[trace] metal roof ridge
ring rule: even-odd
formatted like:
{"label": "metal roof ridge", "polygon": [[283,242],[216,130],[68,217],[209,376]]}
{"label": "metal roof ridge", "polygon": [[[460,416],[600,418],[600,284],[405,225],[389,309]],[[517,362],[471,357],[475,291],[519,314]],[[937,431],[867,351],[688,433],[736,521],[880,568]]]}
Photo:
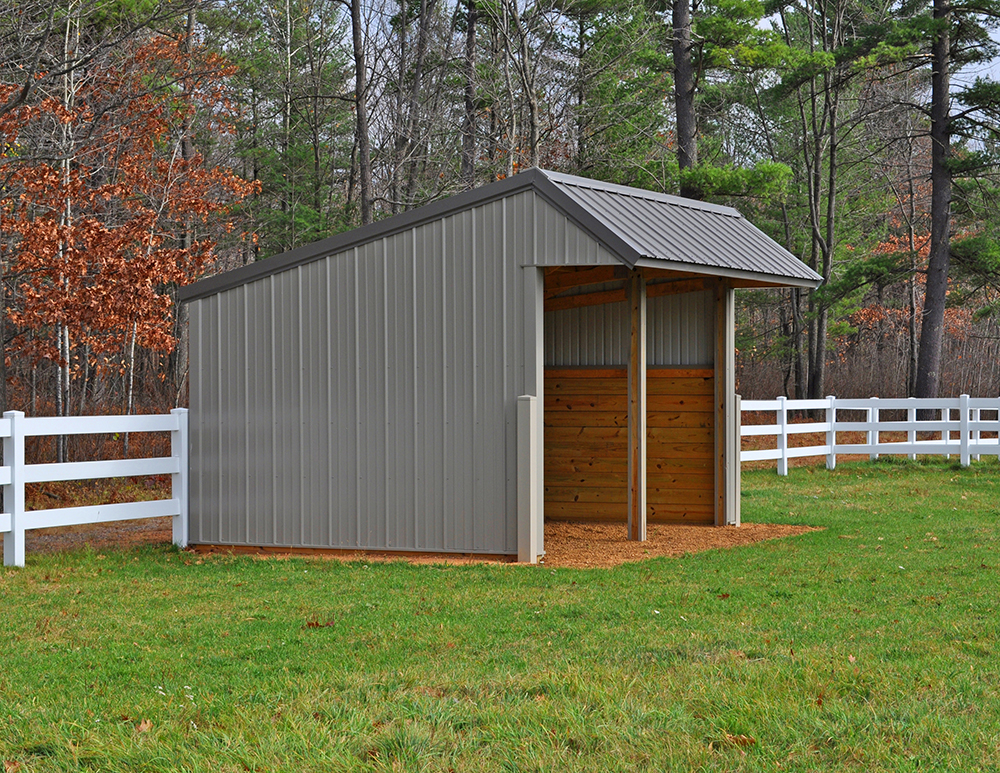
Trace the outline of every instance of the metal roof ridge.
{"label": "metal roof ridge", "polygon": [[539,168],[538,171],[555,184],[584,188],[639,199],[644,199],[679,207],[708,212],[741,219],[745,219],[741,212],[735,208],[669,194],[616,184]]}

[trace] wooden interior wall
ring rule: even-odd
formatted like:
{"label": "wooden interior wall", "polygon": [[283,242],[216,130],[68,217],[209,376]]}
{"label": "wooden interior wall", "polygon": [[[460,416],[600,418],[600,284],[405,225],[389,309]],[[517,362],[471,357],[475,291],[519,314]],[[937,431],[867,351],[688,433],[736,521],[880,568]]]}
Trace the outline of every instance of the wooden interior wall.
{"label": "wooden interior wall", "polygon": [[[546,369],[544,398],[545,486],[545,519],[627,522],[627,388],[626,369]],[[649,368],[647,377],[647,518],[649,523],[714,523],[714,386],[712,369],[670,368]]]}

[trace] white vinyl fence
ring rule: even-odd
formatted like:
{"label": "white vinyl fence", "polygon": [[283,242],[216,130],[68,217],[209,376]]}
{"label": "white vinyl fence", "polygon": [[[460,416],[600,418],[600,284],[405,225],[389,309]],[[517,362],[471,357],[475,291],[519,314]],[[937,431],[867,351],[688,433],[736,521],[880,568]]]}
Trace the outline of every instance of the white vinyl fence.
{"label": "white vinyl fence", "polygon": [[[982,455],[1000,456],[1000,398],[973,398],[963,395],[957,398],[921,399],[912,398],[896,399],[841,399],[832,396],[817,400],[789,400],[781,396],[775,400],[741,400],[741,420],[748,412],[770,412],[776,417],[773,424],[742,424],[740,436],[776,436],[776,449],[741,450],[740,461],[777,460],[778,475],[787,475],[789,458],[826,456],[826,468],[835,469],[837,454],[868,454],[872,460],[881,455],[906,455],[915,460],[917,454],[958,455],[963,466],[967,466]],[[789,447],[789,435],[823,432],[825,439],[824,444],[805,447]],[[790,411],[822,412],[823,421],[789,422]],[[864,432],[864,443],[839,442],[838,432]],[[881,440],[880,433],[906,433],[906,440]],[[917,412],[932,411],[938,418],[932,421],[917,421]],[[906,419],[885,420],[882,411],[892,411]],[[933,433],[937,437],[918,439],[918,434]]]}
{"label": "white vinyl fence", "polygon": [[[4,512],[0,516],[0,529],[4,545],[4,566],[25,566],[25,529],[31,529],[167,516],[173,517],[173,542],[182,547],[187,545],[188,469],[188,409],[176,409],[165,415],[92,416],[82,417],[27,417],[21,412],[7,411],[0,420],[0,435],[3,439],[3,464],[0,468],[0,483],[3,487]],[[171,457],[42,464],[25,464],[25,437],[82,434],[136,433],[141,432],[171,432]],[[160,500],[29,511],[25,510],[25,483],[158,475],[172,475],[172,498]]]}

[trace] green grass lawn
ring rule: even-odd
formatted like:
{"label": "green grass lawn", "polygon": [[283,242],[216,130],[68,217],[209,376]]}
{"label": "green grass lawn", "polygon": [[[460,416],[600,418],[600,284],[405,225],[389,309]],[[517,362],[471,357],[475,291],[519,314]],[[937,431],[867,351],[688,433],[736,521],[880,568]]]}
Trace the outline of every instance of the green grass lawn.
{"label": "green grass lawn", "polygon": [[946,463],[854,463],[833,471],[799,467],[785,480],[766,470],[743,474],[743,519],[818,525],[826,530],[744,548],[588,571],[502,565],[447,567],[234,557],[204,559],[164,547],[103,554],[29,555],[27,568],[0,572],[0,757],[9,771],[262,771],[425,770],[435,771],[690,770],[1000,770],[1000,466],[992,459],[963,470]]}

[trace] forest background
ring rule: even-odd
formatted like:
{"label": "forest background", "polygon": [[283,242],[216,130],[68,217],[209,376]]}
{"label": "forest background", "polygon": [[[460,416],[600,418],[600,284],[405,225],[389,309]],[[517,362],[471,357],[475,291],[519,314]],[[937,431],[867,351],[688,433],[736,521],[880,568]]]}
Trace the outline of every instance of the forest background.
{"label": "forest background", "polygon": [[56,0],[0,0],[0,404],[36,415],[161,411],[186,402],[185,319],[174,301],[177,288],[209,273],[224,271],[536,166],[732,205],[825,278],[820,290],[741,291],[738,297],[738,378],[744,398],[1000,394],[999,86],[990,76],[998,48],[991,35],[1000,16],[997,0],[767,0],[342,0]]}

